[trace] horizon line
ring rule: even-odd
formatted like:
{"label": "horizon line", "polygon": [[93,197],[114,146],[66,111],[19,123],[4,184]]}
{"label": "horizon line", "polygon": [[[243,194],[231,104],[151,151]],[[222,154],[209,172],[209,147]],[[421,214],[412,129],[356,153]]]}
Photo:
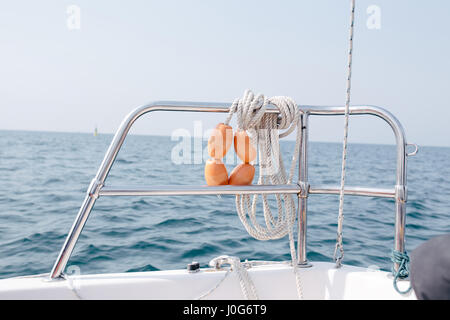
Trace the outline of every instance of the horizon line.
{"label": "horizon line", "polygon": [[[52,133],[61,133],[84,134],[92,134],[92,132],[82,131],[69,131],[47,130],[20,129],[1,129],[0,127],[0,131],[19,132],[29,132]],[[171,137],[170,135],[160,134],[131,133],[126,134],[128,135],[135,136],[144,136],[165,137]],[[362,142],[349,142],[349,144],[360,144],[375,145],[396,146],[396,143],[384,143]],[[427,147],[446,148],[450,148],[450,145],[430,145],[419,145],[419,147]],[[310,142],[325,143],[333,143],[342,144],[342,142],[338,141],[309,140]],[[113,136],[116,132],[97,132],[97,135],[111,135]],[[295,141],[295,139],[287,139],[283,141]]]}

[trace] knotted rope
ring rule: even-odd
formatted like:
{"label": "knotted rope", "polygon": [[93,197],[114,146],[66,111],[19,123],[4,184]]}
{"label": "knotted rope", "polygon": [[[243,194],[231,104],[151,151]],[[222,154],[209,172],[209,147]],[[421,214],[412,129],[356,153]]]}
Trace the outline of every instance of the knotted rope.
{"label": "knotted rope", "polygon": [[214,268],[218,270],[222,267],[223,264],[229,264],[230,267],[225,274],[219,281],[215,286],[196,299],[200,300],[206,298],[220,286],[229,274],[233,271],[237,273],[238,278],[241,290],[246,300],[257,300],[258,298],[256,288],[247,271],[245,265],[241,263],[239,258],[234,256],[227,256],[226,255],[217,257],[210,261],[209,265]]}
{"label": "knotted rope", "polygon": [[[275,185],[292,183],[295,168],[298,155],[301,137],[300,122],[300,112],[296,104],[291,98],[280,96],[266,99],[262,94],[255,96],[251,91],[246,90],[243,97],[234,101],[225,123],[227,125],[236,112],[238,129],[247,130],[252,144],[258,146],[259,164],[259,173],[258,184],[270,184]],[[294,228],[296,208],[294,200],[290,194],[277,194],[276,198],[278,213],[277,218],[273,215],[268,202],[267,195],[263,194],[262,198],[265,226],[260,225],[256,218],[256,206],[259,195],[254,195],[252,200],[249,195],[236,195],[236,207],[238,215],[246,230],[251,236],[259,240],[268,240],[279,239],[287,235],[289,236],[290,252],[296,280],[298,297],[302,299],[302,286],[298,270],[294,238]],[[297,128],[296,141],[291,166],[287,175],[280,151],[279,139],[288,135]],[[265,113],[269,104],[275,106],[280,113]],[[279,133],[280,129],[286,131]]]}
{"label": "knotted rope", "polygon": [[409,292],[411,289],[411,285],[404,291],[402,291],[398,288],[397,283],[398,279],[403,279],[408,277],[409,275],[409,262],[410,260],[408,255],[406,251],[402,252],[395,250],[392,251],[392,256],[391,258],[392,262],[400,264],[399,265],[398,269],[396,272],[394,267],[392,268],[392,272],[394,276],[393,284],[396,291],[401,294],[405,294]]}

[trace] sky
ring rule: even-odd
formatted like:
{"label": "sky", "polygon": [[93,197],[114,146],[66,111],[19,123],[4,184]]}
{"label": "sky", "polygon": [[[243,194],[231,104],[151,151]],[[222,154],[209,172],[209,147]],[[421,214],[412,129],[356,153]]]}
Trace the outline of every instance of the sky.
{"label": "sky", "polygon": [[[114,133],[124,117],[134,108],[155,100],[208,101],[231,102],[247,89],[270,96],[282,95],[291,96],[299,105],[345,105],[345,93],[350,0],[269,1],[201,0],[183,1],[73,1],[49,0],[35,1],[9,0],[0,3],[0,130],[21,130],[91,132],[97,127],[100,133]],[[365,104],[381,106],[392,112],[404,126],[408,142],[421,145],[450,146],[450,0],[419,1],[415,0],[356,0],[356,12],[351,105]],[[224,120],[224,114],[213,115],[159,112],[147,115],[137,121],[131,132],[138,134],[169,135],[176,129],[183,128],[193,132],[195,120],[202,120],[205,130]],[[357,116],[350,119],[350,142],[391,144],[395,142],[393,134],[387,124],[377,118]],[[316,117],[311,120],[311,139],[317,141],[343,141],[343,117]],[[73,11],[72,6],[79,9],[79,15]]]}

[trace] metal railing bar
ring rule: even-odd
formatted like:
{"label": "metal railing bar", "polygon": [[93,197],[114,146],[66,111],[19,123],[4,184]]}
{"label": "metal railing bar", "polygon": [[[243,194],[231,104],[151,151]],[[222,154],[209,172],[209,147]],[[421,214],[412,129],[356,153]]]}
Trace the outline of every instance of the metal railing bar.
{"label": "metal railing bar", "polygon": [[[391,198],[395,198],[396,194],[395,189],[370,188],[356,187],[346,187],[344,191],[345,195],[362,196],[374,197]],[[309,194],[330,194],[339,195],[340,191],[339,186],[318,186],[316,187],[310,187]]]}
{"label": "metal railing bar", "polygon": [[151,186],[133,187],[135,186],[102,187],[99,191],[99,196],[171,196],[204,195],[214,195],[261,194],[297,194],[301,192],[301,188],[299,185],[291,184],[285,185],[252,185],[236,186],[232,185],[216,186],[208,186],[204,185],[198,186],[183,185],[173,186]]}
{"label": "metal railing bar", "polygon": [[[101,196],[178,196],[201,195],[212,195],[261,194],[297,194],[301,193],[302,189],[300,185],[289,184],[291,185],[256,185],[234,186],[227,185],[225,186],[210,186],[202,185],[198,186],[192,185],[181,185],[176,186],[172,185],[150,186],[105,186],[100,189],[98,195]],[[346,187],[345,192],[346,195],[390,198],[395,198],[395,189],[391,189],[354,187]],[[310,187],[308,194],[326,194],[339,195],[339,190],[338,186],[330,186],[321,185],[314,187]]]}

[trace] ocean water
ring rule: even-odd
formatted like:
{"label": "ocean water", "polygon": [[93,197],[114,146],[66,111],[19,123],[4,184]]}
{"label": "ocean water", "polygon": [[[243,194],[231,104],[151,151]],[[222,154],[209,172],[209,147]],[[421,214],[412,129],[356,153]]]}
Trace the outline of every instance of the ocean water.
{"label": "ocean water", "polygon": [[[248,235],[237,216],[233,196],[179,196],[175,197],[103,197],[99,198],[83,231],[68,266],[77,266],[82,274],[142,271],[185,268],[186,264],[196,259],[205,267],[211,259],[222,254],[235,255],[242,259],[290,260],[287,238],[271,241],[258,241]],[[87,187],[94,176],[113,135],[99,135],[95,137],[91,134],[0,131],[0,278],[43,273],[50,271],[83,200]],[[409,195],[407,209],[406,247],[409,252],[428,239],[450,231],[450,148],[421,147],[419,153],[408,161],[408,179]],[[172,149],[178,142],[165,137],[130,135],[122,148],[107,180],[106,185],[132,185],[203,184],[203,164],[174,164],[171,160]],[[394,236],[394,200],[346,196],[345,201],[344,239],[345,255],[344,263],[363,267],[376,266],[384,270],[390,270],[390,257]],[[347,184],[355,186],[392,187],[395,182],[395,146],[351,144],[349,148]],[[332,261],[337,225],[338,197],[333,195],[311,195],[308,204],[308,259],[315,261]],[[332,143],[312,143],[310,145],[310,161],[309,176],[311,184],[339,184],[341,144]],[[290,159],[294,141],[282,142],[285,159]]]}

